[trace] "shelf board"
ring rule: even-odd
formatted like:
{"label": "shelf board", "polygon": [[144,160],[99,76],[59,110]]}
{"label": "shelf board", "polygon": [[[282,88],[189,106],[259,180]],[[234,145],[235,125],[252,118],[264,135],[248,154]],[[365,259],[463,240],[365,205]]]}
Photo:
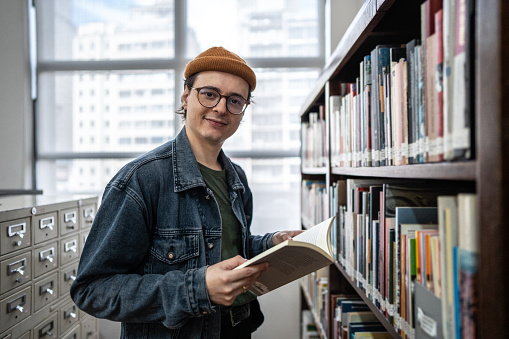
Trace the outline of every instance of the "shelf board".
{"label": "shelf board", "polygon": [[371,300],[366,297],[365,292],[356,285],[356,281],[352,280],[351,278],[341,266],[336,261],[335,265],[336,267],[355,290],[358,294],[368,306],[375,315],[391,335],[394,338],[402,338],[396,331],[392,324],[388,321],[384,314],[382,314],[381,310],[375,306]]}
{"label": "shelf board", "polygon": [[415,164],[396,166],[366,167],[335,167],[331,169],[331,174],[337,175],[371,177],[401,178],[404,179],[427,179],[469,181],[474,181],[476,178],[476,161],[464,161],[460,162],[447,162],[437,163]]}
{"label": "shelf board", "polygon": [[326,175],[328,170],[326,167],[304,167],[306,168],[302,168],[302,174],[307,175]]}

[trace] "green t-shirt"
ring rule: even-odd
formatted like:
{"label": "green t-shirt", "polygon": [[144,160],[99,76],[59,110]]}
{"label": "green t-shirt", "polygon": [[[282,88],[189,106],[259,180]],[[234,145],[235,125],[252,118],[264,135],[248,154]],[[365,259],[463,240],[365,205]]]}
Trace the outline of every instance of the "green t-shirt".
{"label": "green t-shirt", "polygon": [[[241,225],[239,221],[236,217],[233,211],[229,195],[226,173],[224,170],[218,171],[209,168],[199,163],[200,170],[206,185],[213,193],[219,207],[221,217],[222,225],[221,256],[221,260],[225,260],[242,253],[242,246]],[[237,306],[245,304],[256,298],[254,293],[249,291],[239,295],[232,306]],[[228,311],[230,309],[225,307],[221,309]]]}

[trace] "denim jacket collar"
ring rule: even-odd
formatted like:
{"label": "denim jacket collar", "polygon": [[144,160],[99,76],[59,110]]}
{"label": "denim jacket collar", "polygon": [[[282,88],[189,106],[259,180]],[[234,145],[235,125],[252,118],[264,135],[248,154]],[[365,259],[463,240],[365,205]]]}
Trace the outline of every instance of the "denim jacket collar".
{"label": "denim jacket collar", "polygon": [[[177,192],[183,191],[198,186],[205,186],[197,161],[189,161],[189,159],[195,158],[186,133],[185,127],[184,126],[175,139],[173,140],[171,148],[174,161],[173,165],[174,179],[174,191]],[[219,156],[219,160],[226,172],[228,183],[232,190],[240,190],[244,194],[245,188],[241,181],[230,160],[221,149]]]}

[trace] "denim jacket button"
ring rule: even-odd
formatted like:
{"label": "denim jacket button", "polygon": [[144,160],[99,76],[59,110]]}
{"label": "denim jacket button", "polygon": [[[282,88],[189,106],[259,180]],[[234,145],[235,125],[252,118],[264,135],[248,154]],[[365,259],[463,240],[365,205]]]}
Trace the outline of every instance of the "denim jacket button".
{"label": "denim jacket button", "polygon": [[206,311],[202,311],[202,315],[206,315],[209,313]]}
{"label": "denim jacket button", "polygon": [[213,243],[208,243],[208,248],[211,249],[215,246],[214,245]]}
{"label": "denim jacket button", "polygon": [[168,253],[168,258],[171,260],[175,259],[175,254],[173,252],[169,252],[171,253]]}

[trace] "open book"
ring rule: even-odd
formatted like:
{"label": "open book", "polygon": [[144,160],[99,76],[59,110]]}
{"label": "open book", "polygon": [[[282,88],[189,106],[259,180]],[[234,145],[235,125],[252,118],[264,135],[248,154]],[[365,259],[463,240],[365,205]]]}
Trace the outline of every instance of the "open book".
{"label": "open book", "polygon": [[258,255],[235,268],[236,269],[243,268],[248,266],[265,262],[269,263],[269,270],[261,275],[257,281],[249,288],[252,292],[259,296],[282,286],[328,265],[334,262],[334,258],[331,245],[331,228],[333,224],[334,216],[318,224],[302,233],[271,248]]}

